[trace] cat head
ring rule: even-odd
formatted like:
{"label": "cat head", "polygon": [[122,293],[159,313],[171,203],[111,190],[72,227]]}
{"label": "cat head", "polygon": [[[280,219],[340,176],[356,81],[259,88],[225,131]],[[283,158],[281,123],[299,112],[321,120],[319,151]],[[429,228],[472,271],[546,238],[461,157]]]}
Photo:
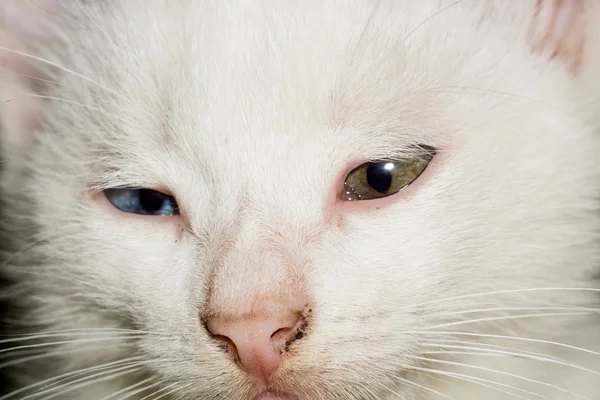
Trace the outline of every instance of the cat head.
{"label": "cat head", "polygon": [[[251,398],[261,393],[286,393],[302,398],[380,398],[419,390],[408,383],[434,360],[427,352],[436,341],[456,338],[458,334],[533,334],[550,338],[569,329],[575,317],[515,319],[515,307],[576,307],[592,300],[588,292],[551,289],[589,286],[598,264],[597,230],[600,216],[596,199],[600,184],[598,120],[598,61],[586,49],[549,60],[541,36],[537,36],[541,54],[531,54],[533,3],[514,6],[480,3],[314,2],[257,7],[244,3],[133,1],[88,2],[66,9],[49,2],[39,16],[50,25],[37,24],[16,0],[3,3],[5,29],[16,42],[2,44],[7,84],[19,94],[6,99],[12,111],[2,113],[7,221],[15,227],[21,219],[34,221],[33,232],[15,234],[15,253],[5,269],[36,295],[35,320],[53,329],[129,328],[137,333],[109,342],[92,358],[110,360],[141,354],[143,365],[184,398]],[[19,74],[23,65],[33,70],[26,75],[43,78],[41,91]]]}

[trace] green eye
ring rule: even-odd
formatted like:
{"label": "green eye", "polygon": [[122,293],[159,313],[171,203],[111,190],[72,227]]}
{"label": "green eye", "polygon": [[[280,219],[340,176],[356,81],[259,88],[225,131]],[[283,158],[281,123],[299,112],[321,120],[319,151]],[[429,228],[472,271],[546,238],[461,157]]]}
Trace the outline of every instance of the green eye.
{"label": "green eye", "polygon": [[369,162],[361,165],[350,172],[345,180],[343,189],[339,196],[340,199],[345,201],[370,200],[390,196],[402,190],[410,185],[422,174],[429,164],[435,154],[435,149],[422,145],[418,147],[420,153],[413,156],[397,160],[384,160],[373,162]]}

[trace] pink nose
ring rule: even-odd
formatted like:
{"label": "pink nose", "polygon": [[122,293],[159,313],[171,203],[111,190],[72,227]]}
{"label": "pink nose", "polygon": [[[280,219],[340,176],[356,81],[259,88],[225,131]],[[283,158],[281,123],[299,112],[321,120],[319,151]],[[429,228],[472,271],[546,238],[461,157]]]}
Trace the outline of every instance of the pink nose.
{"label": "pink nose", "polygon": [[268,315],[258,315],[242,316],[235,318],[218,316],[210,318],[205,321],[208,330],[216,338],[232,344],[236,353],[242,368],[248,373],[266,384],[274,372],[281,366],[282,356],[288,343],[304,334],[305,320],[301,310],[281,309],[276,311],[271,310]]}

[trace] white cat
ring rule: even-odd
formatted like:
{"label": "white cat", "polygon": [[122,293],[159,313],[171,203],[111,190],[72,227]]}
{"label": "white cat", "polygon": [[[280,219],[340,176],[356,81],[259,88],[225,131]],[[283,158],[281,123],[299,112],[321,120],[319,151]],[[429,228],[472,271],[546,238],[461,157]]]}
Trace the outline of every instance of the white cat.
{"label": "white cat", "polygon": [[1,0],[1,82],[3,239],[4,320],[12,336],[1,340],[0,369],[6,375],[0,399],[174,399],[206,400],[407,399],[600,399],[600,159],[600,3],[595,0],[253,0]]}

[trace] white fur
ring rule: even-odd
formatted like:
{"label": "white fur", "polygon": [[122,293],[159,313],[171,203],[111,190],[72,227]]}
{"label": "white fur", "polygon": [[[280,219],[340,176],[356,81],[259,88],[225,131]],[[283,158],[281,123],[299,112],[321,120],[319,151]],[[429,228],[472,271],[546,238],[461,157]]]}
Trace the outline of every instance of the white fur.
{"label": "white fur", "polygon": [[[34,53],[62,67],[42,71],[54,81],[41,105],[40,127],[29,134],[13,113],[4,113],[4,190],[15,243],[4,269],[31,296],[33,321],[50,330],[124,327],[149,332],[138,340],[103,342],[104,350],[87,350],[84,343],[51,368],[31,369],[29,382],[141,353],[146,375],[162,387],[181,388],[172,396],[183,399],[248,399],[255,395],[248,377],[212,343],[199,320],[205,304],[243,304],[282,290],[308,297],[314,311],[307,336],[293,345],[276,380],[281,389],[305,399],[442,399],[505,399],[509,398],[594,399],[600,391],[600,378],[586,369],[600,371],[600,329],[596,313],[600,292],[556,288],[599,289],[600,102],[600,53],[589,45],[581,72],[574,77],[561,62],[532,52],[527,37],[535,1],[460,2],[444,1],[265,1],[126,0],[98,2],[75,7],[61,19],[59,40],[69,44],[43,48]],[[342,173],[359,161],[404,155],[415,142],[438,147],[438,154],[422,179],[403,197],[381,209],[358,203],[351,208],[332,204]],[[143,218],[116,212],[94,190],[123,184],[166,189],[176,195],[184,216],[178,219]],[[130,375],[63,394],[61,398],[100,399],[144,378]],[[584,23],[592,44],[600,41],[600,15],[596,6]],[[530,339],[460,336],[456,332]],[[499,351],[531,354],[527,357],[498,356]],[[33,221],[32,234],[19,221]]]}

